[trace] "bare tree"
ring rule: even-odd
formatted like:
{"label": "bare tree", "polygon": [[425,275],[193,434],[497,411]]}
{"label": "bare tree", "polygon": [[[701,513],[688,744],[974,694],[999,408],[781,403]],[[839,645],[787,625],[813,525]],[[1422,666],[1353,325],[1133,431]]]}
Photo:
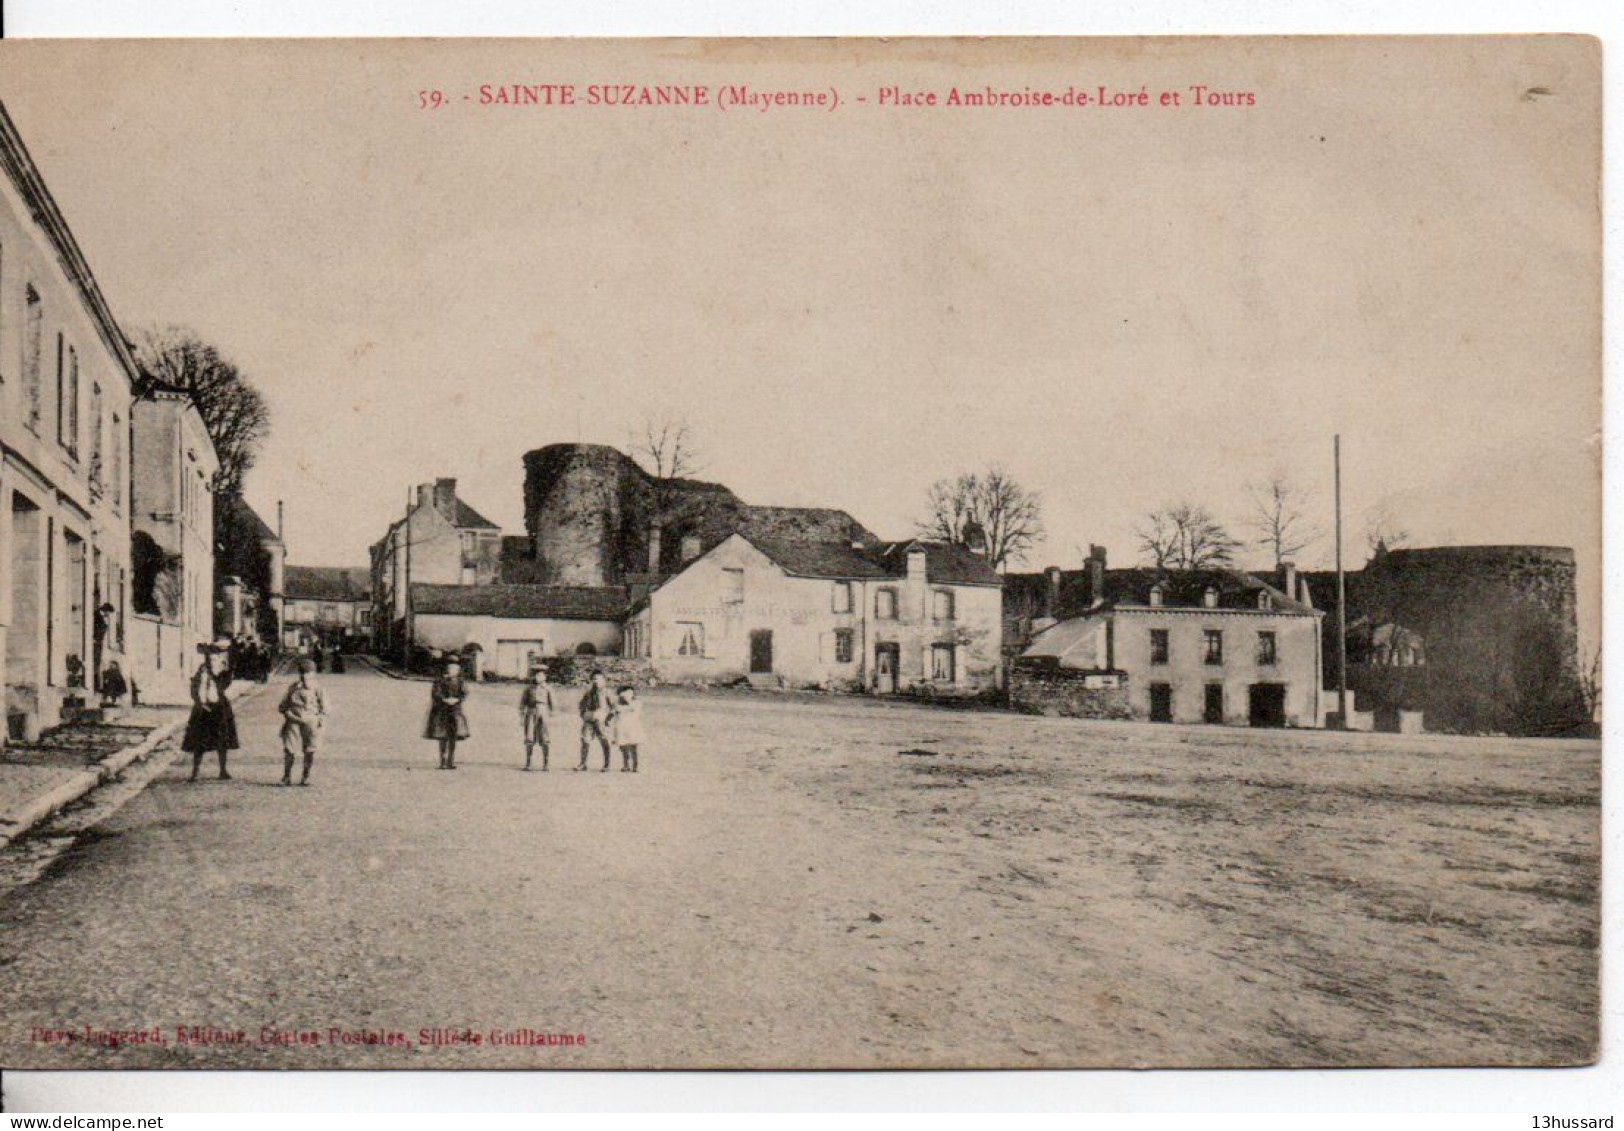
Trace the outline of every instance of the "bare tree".
{"label": "bare tree", "polygon": [[220,492],[240,492],[247,472],[253,467],[262,444],[270,433],[270,412],[262,396],[247,377],[214,346],[203,341],[194,331],[173,326],[141,332],[133,347],[141,378],[140,394],[160,385],[186,391],[197,407],[216,451],[220,467],[213,485]]}
{"label": "bare tree", "polygon": [[983,544],[991,565],[998,570],[1019,559],[1043,536],[1041,495],[1021,485],[1003,468],[995,464],[982,473],[966,473],[934,483],[927,494],[928,516],[917,524],[921,536],[958,545]]}
{"label": "bare tree", "polygon": [[1205,507],[1189,501],[1181,501],[1166,505],[1151,513],[1136,530],[1142,554],[1157,568],[1201,569],[1229,566],[1241,545]]}
{"label": "bare tree", "polygon": [[1409,544],[1411,537],[1409,531],[1400,523],[1390,505],[1384,502],[1370,509],[1366,515],[1365,536],[1368,550],[1373,556],[1380,548],[1395,549]]}
{"label": "bare tree", "polygon": [[647,471],[660,480],[678,479],[690,476],[703,469],[694,441],[691,425],[685,417],[672,412],[664,412],[646,417],[643,423],[643,435],[636,443],[633,455],[643,463]]}
{"label": "bare tree", "polygon": [[1272,552],[1277,569],[1283,562],[1294,559],[1323,535],[1323,530],[1308,517],[1313,495],[1295,483],[1283,472],[1276,471],[1267,481],[1250,487],[1252,510],[1248,518],[1248,528],[1257,535],[1257,544]]}
{"label": "bare tree", "polygon": [[1590,662],[1579,672],[1578,677],[1580,691],[1588,717],[1591,721],[1599,722],[1601,717],[1602,695],[1603,682],[1602,675],[1602,659],[1603,653],[1601,645],[1596,644]]}

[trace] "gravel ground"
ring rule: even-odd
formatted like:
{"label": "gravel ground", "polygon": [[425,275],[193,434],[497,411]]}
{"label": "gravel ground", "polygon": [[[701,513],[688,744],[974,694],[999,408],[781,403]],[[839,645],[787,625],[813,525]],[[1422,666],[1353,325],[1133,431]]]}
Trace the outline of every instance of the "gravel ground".
{"label": "gravel ground", "polygon": [[[230,782],[185,783],[178,761],[99,824],[69,815],[22,852],[64,847],[39,877],[0,896],[0,1063],[18,1067],[826,1067],[1567,1064],[1590,1060],[1597,1041],[1599,744],[1093,724],[848,699],[664,692],[649,697],[642,773],[573,773],[573,741],[561,742],[550,774],[520,773],[516,687],[478,687],[469,705],[474,737],[448,774],[420,734],[427,686],[362,672],[326,679],[334,716],[312,789],[279,789],[274,689],[238,708],[246,743]],[[161,1044],[47,1040],[43,1030],[87,1031],[157,1030]],[[584,1035],[576,1045],[509,1043],[526,1032]],[[353,1034],[400,1034],[402,1044],[347,1043]]]}

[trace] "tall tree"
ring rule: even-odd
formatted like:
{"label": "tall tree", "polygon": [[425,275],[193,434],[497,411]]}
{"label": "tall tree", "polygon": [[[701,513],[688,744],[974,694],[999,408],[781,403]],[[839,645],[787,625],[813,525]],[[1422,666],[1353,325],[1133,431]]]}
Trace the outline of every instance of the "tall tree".
{"label": "tall tree", "polygon": [[1041,495],[1021,485],[1001,465],[993,465],[983,472],[962,474],[933,483],[927,495],[928,516],[917,524],[922,536],[963,546],[981,542],[994,569],[1005,569],[1011,562],[1019,560],[1043,535]]}
{"label": "tall tree", "polygon": [[1241,545],[1205,507],[1186,500],[1168,504],[1151,513],[1136,529],[1142,554],[1157,568],[1200,569],[1233,565],[1234,553]]}
{"label": "tall tree", "polygon": [[1309,517],[1313,499],[1311,493],[1298,485],[1283,472],[1276,471],[1267,481],[1252,486],[1250,490],[1252,509],[1248,517],[1248,527],[1257,537],[1257,544],[1272,553],[1277,568],[1285,561],[1292,560],[1323,536],[1322,528]]}
{"label": "tall tree", "polygon": [[704,468],[695,442],[691,425],[687,417],[668,410],[649,414],[643,421],[642,435],[632,442],[632,454],[655,480],[653,487],[656,519],[663,522],[681,497],[681,492],[672,486],[672,481],[690,477]]}
{"label": "tall tree", "polygon": [[142,393],[159,384],[187,391],[198,408],[216,451],[220,467],[213,484],[222,493],[240,493],[247,472],[254,466],[262,444],[270,433],[270,413],[265,401],[253,383],[216,347],[203,341],[193,330],[172,326],[141,332],[133,346],[140,373]]}

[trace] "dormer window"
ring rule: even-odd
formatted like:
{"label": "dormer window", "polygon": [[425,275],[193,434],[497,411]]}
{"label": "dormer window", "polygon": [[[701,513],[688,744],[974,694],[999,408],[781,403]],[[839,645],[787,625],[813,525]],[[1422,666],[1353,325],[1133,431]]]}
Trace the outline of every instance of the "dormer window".
{"label": "dormer window", "polygon": [[1153,607],[1160,607],[1163,603],[1163,588],[1159,585],[1153,585],[1149,592],[1149,604]]}
{"label": "dormer window", "polygon": [[1218,605],[1218,592],[1216,588],[1212,586],[1208,586],[1203,593],[1203,607],[1208,608],[1216,608]]}
{"label": "dormer window", "polygon": [[1271,595],[1267,590],[1259,591],[1257,604],[1260,610],[1271,610],[1273,606]]}

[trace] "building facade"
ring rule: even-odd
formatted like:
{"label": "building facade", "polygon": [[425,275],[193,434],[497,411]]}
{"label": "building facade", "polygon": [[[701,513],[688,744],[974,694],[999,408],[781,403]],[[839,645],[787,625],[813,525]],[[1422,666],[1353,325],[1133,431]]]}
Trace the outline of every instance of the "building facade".
{"label": "building facade", "polygon": [[407,514],[390,526],[382,539],[371,547],[370,584],[373,607],[373,645],[382,654],[404,659],[408,648],[415,644],[411,587],[416,584],[460,586],[493,585],[500,580],[503,539],[499,528],[457,497],[455,478],[444,478],[419,486]]}
{"label": "building facade", "polygon": [[779,685],[841,688],[883,694],[908,691],[965,696],[997,687],[1000,676],[1000,581],[984,558],[962,548],[916,541],[872,546],[863,543],[787,541],[734,534],[686,563],[637,601],[626,623],[625,655],[650,661],[659,679],[673,681],[764,681]]}
{"label": "building facade", "polygon": [[419,646],[439,652],[467,655],[476,674],[524,679],[535,662],[548,657],[570,655],[613,655],[621,652],[623,619],[627,605],[627,590],[619,587],[585,587],[501,584],[482,586],[439,585],[414,583],[412,598],[415,640]]}
{"label": "building facade", "polygon": [[283,634],[283,602],[285,586],[285,546],[279,532],[271,528],[238,492],[217,495],[215,529],[217,592],[215,623],[217,635],[233,639],[255,636],[263,647],[273,650],[280,646]]}
{"label": "building facade", "polygon": [[181,703],[187,700],[189,671],[195,664],[196,645],[212,638],[215,630],[214,505],[212,486],[219,466],[215,450],[198,409],[185,391],[157,388],[148,390],[132,403],[131,561],[133,614],[128,648],[131,674],[147,703]]}
{"label": "building facade", "polygon": [[1012,681],[1019,705],[1042,711],[1045,697],[1066,702],[1062,713],[1083,713],[1084,696],[1067,693],[1068,680],[1093,693],[1109,718],[1118,704],[1124,716],[1147,721],[1286,727],[1317,727],[1325,725],[1320,611],[1313,608],[1306,585],[1291,566],[1284,567],[1278,586],[1237,570],[1106,570],[1104,550],[1094,547],[1086,570],[1074,575],[1071,586],[1057,569],[1042,574],[1048,608],[1032,620],[1030,641],[1021,652]]}
{"label": "building facade", "polygon": [[4,687],[6,735],[28,740],[61,720],[65,707],[90,702],[107,663],[126,660],[130,595],[129,452],[132,391],[138,374],[128,346],[74,238],[5,110],[0,106],[0,414],[0,687]]}
{"label": "building facade", "polygon": [[305,652],[314,644],[351,650],[365,647],[370,640],[372,623],[371,574],[369,568],[300,566],[288,565],[285,569],[285,588],[283,606],[284,648]]}

